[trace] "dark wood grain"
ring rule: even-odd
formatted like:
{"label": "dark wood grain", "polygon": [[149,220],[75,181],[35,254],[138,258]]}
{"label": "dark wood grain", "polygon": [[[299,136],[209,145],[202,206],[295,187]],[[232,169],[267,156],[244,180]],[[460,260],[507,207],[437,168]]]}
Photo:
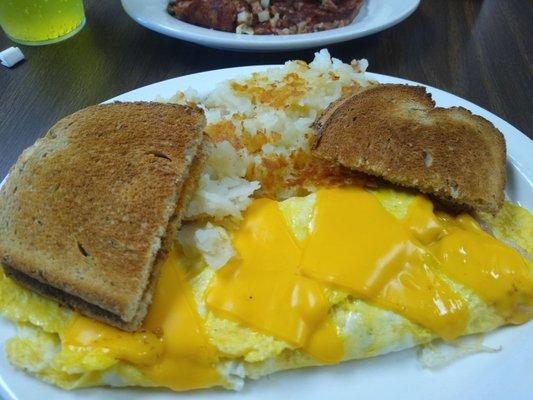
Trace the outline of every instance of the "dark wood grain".
{"label": "dark wood grain", "polygon": [[[0,69],[0,176],[4,176],[21,151],[30,145],[58,119],[85,106],[97,103],[127,91],[161,80],[206,70],[245,65],[281,63],[288,59],[311,60],[316,49],[294,52],[264,53],[239,53],[210,49],[163,36],[139,26],[124,13],[118,1],[86,0],[87,25],[78,35],[62,43],[39,47],[21,46],[28,60],[11,70]],[[400,25],[369,37],[331,46],[329,50],[336,57],[349,61],[354,58],[368,58],[372,71],[419,81],[459,95],[497,114],[531,137],[533,118],[531,107],[533,70],[532,65],[533,8],[530,1],[520,0],[423,0],[419,10]],[[1,32],[0,49],[13,45]]]}

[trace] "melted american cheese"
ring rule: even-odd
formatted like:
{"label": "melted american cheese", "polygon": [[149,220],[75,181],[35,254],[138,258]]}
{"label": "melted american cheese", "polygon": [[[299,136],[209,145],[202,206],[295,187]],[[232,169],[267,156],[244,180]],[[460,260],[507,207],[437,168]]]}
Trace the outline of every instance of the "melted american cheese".
{"label": "melted american cheese", "polygon": [[313,219],[313,225],[304,252],[301,265],[302,273],[315,279],[341,287],[356,297],[394,311],[448,339],[456,337],[463,332],[467,321],[468,313],[465,302],[434,272],[437,261],[413,236],[405,226],[382,207],[376,197],[360,188],[322,190],[318,192]]}
{"label": "melted american cheese", "polygon": [[342,358],[342,343],[328,317],[329,305],[321,285],[315,281],[299,274],[299,267],[302,251],[291,235],[276,202],[268,199],[255,200],[245,213],[243,223],[234,237],[234,246],[240,257],[231,261],[217,273],[206,294],[206,304],[221,314],[238,320],[246,325],[286,341],[298,348],[303,348],[323,362],[336,362]]}
{"label": "melted american cheese", "polygon": [[[474,291],[510,323],[521,323],[533,317],[533,281],[530,270],[520,254],[483,232],[469,215],[453,217],[443,213],[435,213],[431,202],[422,196],[415,197],[402,218],[397,218],[385,210],[374,195],[360,188],[320,189],[308,214],[299,216],[289,207],[289,220],[304,228],[305,232],[295,233],[289,226],[276,201],[265,199],[254,200],[244,215],[243,224],[233,233],[233,244],[238,255],[215,273],[204,295],[205,306],[221,317],[234,320],[249,328],[287,342],[295,349],[301,349],[324,363],[338,362],[345,356],[343,339],[330,317],[332,304],[328,301],[327,290],[338,287],[356,298],[394,312],[424,327],[445,339],[452,339],[465,333],[469,317],[468,303],[450,281],[458,283]],[[104,349],[118,358],[134,364],[154,383],[177,390],[186,390],[221,384],[216,368],[220,356],[204,332],[203,322],[198,313],[178,255],[175,250],[164,265],[152,305],[140,332],[126,333],[77,315],[62,339],[64,345],[86,350]]]}
{"label": "melted american cheese", "polygon": [[115,357],[136,364],[142,372],[156,384],[178,391],[185,391],[220,384],[220,378],[216,368],[218,357],[217,351],[208,341],[203,328],[203,323],[196,310],[196,306],[188,285],[176,251],[172,251],[162,267],[161,273],[150,309],[140,332],[128,333],[79,315],[75,317],[63,338],[63,345],[76,347],[87,350],[104,348]]}

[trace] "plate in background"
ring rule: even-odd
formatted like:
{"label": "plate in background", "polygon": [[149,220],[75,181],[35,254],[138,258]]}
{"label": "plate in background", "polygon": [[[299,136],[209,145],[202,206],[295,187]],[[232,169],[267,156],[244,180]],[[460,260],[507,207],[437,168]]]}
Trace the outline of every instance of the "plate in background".
{"label": "plate in background", "polygon": [[[500,352],[473,354],[437,369],[427,369],[422,367],[416,356],[416,348],[373,358],[345,362],[337,365],[280,372],[256,381],[247,380],[243,390],[237,393],[220,390],[203,390],[180,394],[166,390],[93,388],[76,390],[69,392],[49,385],[17,370],[7,362],[4,350],[0,348],[0,398],[11,400],[51,399],[58,400],[98,400],[102,399],[129,400],[227,399],[249,400],[272,399],[320,399],[397,400],[403,398],[414,400],[433,400],[466,399],[470,400],[501,399],[525,400],[531,397],[531,378],[533,374],[533,320],[526,324],[516,327],[504,327],[485,335],[485,344],[495,348],[502,347]],[[511,125],[481,107],[444,91],[426,86],[439,107],[461,106],[491,121],[505,136],[507,147],[508,178],[506,193],[511,200],[533,211],[533,141]],[[270,66],[253,66],[210,71],[167,80],[137,89],[114,98],[108,101],[151,101],[160,96],[167,98],[190,87],[198,91],[200,95],[206,94],[222,81],[254,72],[264,71]],[[15,333],[14,324],[0,317],[0,347]],[[415,82],[383,75],[368,73],[369,78],[385,83],[419,84]]]}
{"label": "plate in background", "polygon": [[401,22],[413,13],[419,5],[420,0],[365,0],[359,14],[351,24],[344,27],[321,32],[290,35],[246,35],[212,30],[183,22],[168,14],[166,8],[169,0],[122,0],[122,5],[127,14],[140,24],[151,30],[179,39],[210,47],[243,51],[261,51],[292,50],[323,46],[366,36],[386,29]]}

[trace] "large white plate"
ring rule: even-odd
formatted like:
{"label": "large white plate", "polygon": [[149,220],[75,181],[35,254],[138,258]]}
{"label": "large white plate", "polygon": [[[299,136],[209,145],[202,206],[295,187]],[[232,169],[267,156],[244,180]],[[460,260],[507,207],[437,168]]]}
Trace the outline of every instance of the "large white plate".
{"label": "large white plate", "polygon": [[[429,399],[511,399],[516,400],[530,398],[533,373],[533,321],[520,327],[506,327],[486,335],[486,344],[495,347],[501,346],[502,350],[497,353],[472,355],[436,370],[424,369],[418,362],[415,349],[364,360],[348,362],[334,366],[281,372],[257,381],[248,381],[240,393],[208,390],[179,395],[165,390],[110,389],[102,388],[85,389],[68,392],[55,388],[14,369],[7,361],[3,350],[0,356],[0,394],[7,399],[52,399],[56,400],[79,399],[117,399],[132,400],[144,398],[157,399],[195,398],[216,399],[232,397],[239,399],[294,399],[305,398],[322,399],[326,398],[339,399]],[[505,135],[508,152],[508,181],[506,192],[511,200],[533,210],[533,142],[511,125],[493,114],[465,100],[435,88],[428,87],[438,106],[462,106],[490,120]],[[265,70],[267,66],[253,66],[219,70],[190,75],[161,82],[132,91],[110,100],[130,101],[139,100],[154,100],[157,96],[170,97],[177,91],[192,87],[204,95],[223,80],[256,71]],[[16,331],[11,323],[0,317],[0,342],[4,343]],[[406,80],[375,74],[369,74],[371,78],[384,83],[415,83]]]}
{"label": "large white plate", "polygon": [[414,12],[421,0],[364,0],[364,5],[355,20],[349,26],[322,32],[284,36],[270,35],[259,35],[253,36],[217,31],[200,27],[177,20],[166,12],[167,0],[122,0],[122,4],[126,12],[138,23],[150,29],[169,36],[210,47],[245,51],[290,50],[322,46],[366,36],[386,29],[402,21]]}

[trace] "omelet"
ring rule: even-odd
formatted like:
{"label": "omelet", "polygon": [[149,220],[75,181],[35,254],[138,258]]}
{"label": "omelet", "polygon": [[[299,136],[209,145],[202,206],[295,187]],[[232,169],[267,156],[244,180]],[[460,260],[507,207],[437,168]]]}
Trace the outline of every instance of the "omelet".
{"label": "omelet", "polygon": [[[453,216],[436,210],[426,197],[392,189],[367,190],[360,187],[321,188],[309,195],[286,200],[254,199],[239,223],[209,222],[219,231],[226,232],[228,239],[222,245],[232,247],[226,262],[213,268],[207,253],[185,241],[178,242],[165,263],[155,296],[142,330],[135,333],[126,333],[88,319],[22,287],[0,273],[0,313],[17,324],[18,333],[5,344],[6,355],[13,365],[45,381],[66,389],[103,385],[116,386],[160,386],[180,391],[219,386],[239,390],[246,378],[256,379],[277,371],[376,356],[430,342],[438,338],[450,341],[465,335],[489,331],[506,324],[521,324],[533,316],[533,265],[528,255],[533,251],[533,214],[508,202],[496,217],[483,217],[499,241],[483,231],[475,220],[467,215]],[[457,265],[462,265],[466,268],[457,274]]]}

